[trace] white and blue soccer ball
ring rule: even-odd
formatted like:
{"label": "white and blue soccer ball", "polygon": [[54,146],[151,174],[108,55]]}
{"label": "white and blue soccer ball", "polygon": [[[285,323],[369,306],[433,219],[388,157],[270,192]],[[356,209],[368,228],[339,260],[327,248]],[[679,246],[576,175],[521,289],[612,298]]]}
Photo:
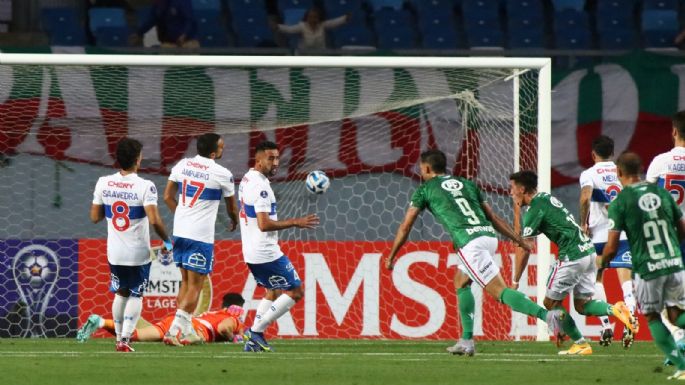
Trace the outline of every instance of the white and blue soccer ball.
{"label": "white and blue soccer ball", "polygon": [[330,186],[330,180],[324,172],[319,170],[316,170],[309,173],[306,178],[306,187],[309,192],[317,194],[321,194],[325,192]]}

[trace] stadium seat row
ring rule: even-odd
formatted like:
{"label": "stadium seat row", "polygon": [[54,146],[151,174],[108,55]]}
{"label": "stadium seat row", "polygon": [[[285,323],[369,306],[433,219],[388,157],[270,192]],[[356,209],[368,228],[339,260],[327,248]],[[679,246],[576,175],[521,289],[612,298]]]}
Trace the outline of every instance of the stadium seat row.
{"label": "stadium seat row", "polygon": [[[328,34],[333,48],[351,45],[374,45],[382,49],[409,49],[413,48],[448,49],[484,46],[490,47],[579,49],[589,48],[612,49],[628,49],[640,47],[673,47],[673,39],[680,29],[678,0],[598,0],[595,17],[585,11],[585,0],[554,0],[551,18],[540,0],[407,0],[330,0],[322,2],[331,16],[347,13],[353,13],[350,23]],[[229,0],[222,5],[221,0],[193,0],[199,40],[204,47],[224,47],[228,46],[253,47],[273,45],[273,33],[269,25],[264,0]],[[100,46],[126,46],[130,32],[123,9],[113,8],[92,8],[89,13],[89,28]],[[85,35],[76,11],[70,8],[45,8],[42,12],[43,29],[49,34],[52,45],[85,45]],[[279,0],[278,4],[286,23],[296,23],[314,2],[310,0]],[[147,9],[138,11],[138,20],[142,19]],[[362,4],[367,4],[372,13],[367,14]],[[637,15],[635,9],[642,9]]]}

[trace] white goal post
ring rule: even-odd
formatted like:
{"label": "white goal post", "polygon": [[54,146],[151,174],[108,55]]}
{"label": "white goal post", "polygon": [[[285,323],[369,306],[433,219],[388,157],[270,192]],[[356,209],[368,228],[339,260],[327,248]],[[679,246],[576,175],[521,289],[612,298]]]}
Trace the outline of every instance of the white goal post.
{"label": "white goal post", "polygon": [[[514,101],[514,141],[515,149],[512,158],[516,166],[510,171],[517,171],[519,163],[519,90],[519,74],[530,70],[537,71],[537,125],[536,129],[538,190],[551,193],[551,58],[463,57],[382,57],[328,56],[324,57],[306,56],[179,56],[157,55],[102,55],[80,54],[17,54],[0,52],[0,66],[113,66],[136,67],[192,67],[197,66],[223,68],[358,68],[381,69],[479,69],[510,70],[513,81]],[[537,238],[537,302],[542,305],[545,294],[545,284],[551,260],[550,241],[542,235]],[[549,336],[545,324],[538,320],[537,329],[537,340],[547,340]],[[0,86],[0,99],[5,93]]]}

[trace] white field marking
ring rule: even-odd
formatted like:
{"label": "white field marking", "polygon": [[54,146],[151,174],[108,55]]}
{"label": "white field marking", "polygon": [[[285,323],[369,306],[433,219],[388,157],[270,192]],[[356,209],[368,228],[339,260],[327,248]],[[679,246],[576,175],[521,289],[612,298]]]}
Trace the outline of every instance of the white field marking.
{"label": "white field marking", "polygon": [[[256,359],[281,360],[285,360],[289,361],[296,360],[310,361],[315,357],[305,357],[297,355],[270,354],[266,353],[262,354],[253,354],[242,353],[238,354],[232,354],[193,356],[193,358],[212,359],[227,359],[252,360]],[[476,359],[477,361],[498,362],[552,362],[556,363],[573,362],[590,362],[594,360],[583,358],[564,359],[554,358],[542,359],[538,358],[488,358],[484,359]],[[2,358],[81,358],[82,354],[92,356],[91,354],[85,354],[62,353],[50,355],[44,354],[20,353],[22,354],[3,354]],[[435,358],[413,358],[391,357],[383,357],[378,361],[391,362],[435,362]],[[142,357],[159,357],[158,353],[142,353],[136,352],[125,356],[131,355]],[[178,353],[176,354],[165,354],[164,358],[187,358],[187,354]],[[336,356],[330,355],[317,358],[320,360],[338,360]],[[454,358],[462,362],[466,362],[473,359],[460,359]],[[113,351],[111,354],[122,354]],[[445,357],[448,359],[453,360],[453,358]]]}
{"label": "white field marking", "polygon": [[[187,351],[163,352],[136,352],[132,355],[141,356],[187,357],[198,358],[256,358],[265,357],[294,359],[298,358],[305,359],[320,358],[319,359],[335,358],[343,356],[360,356],[401,359],[427,360],[440,355],[450,360],[451,355],[443,352],[398,352],[394,353],[382,352],[281,352],[257,354],[250,354],[243,352],[224,352],[213,354],[203,351]],[[478,353],[475,360],[484,361],[541,361],[579,361],[580,357],[555,358],[558,356],[552,354],[530,353]],[[103,352],[65,351],[47,351],[38,352],[16,351],[0,351],[0,357],[48,357],[52,356],[59,357],[104,356],[120,355],[120,352],[110,351]],[[630,358],[660,358],[660,354],[630,354]],[[616,357],[616,355],[606,354],[593,354],[593,358]]]}

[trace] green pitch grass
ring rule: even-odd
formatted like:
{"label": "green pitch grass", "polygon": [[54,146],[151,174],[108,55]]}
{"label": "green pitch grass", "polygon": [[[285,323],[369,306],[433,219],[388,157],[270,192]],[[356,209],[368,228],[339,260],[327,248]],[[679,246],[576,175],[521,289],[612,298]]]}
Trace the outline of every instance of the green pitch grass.
{"label": "green pitch grass", "polygon": [[63,339],[0,339],[0,384],[12,385],[137,384],[151,385],[188,384],[234,384],[301,385],[344,384],[348,385],[375,384],[383,385],[446,384],[530,385],[541,384],[651,384],[668,383],[666,377],[674,372],[673,367],[662,368],[662,356],[652,343],[638,342],[628,351],[615,344],[605,349],[593,342],[594,355],[582,357],[561,357],[552,343],[520,342],[478,342],[476,357],[452,356],[443,350],[450,342],[440,341],[295,340],[272,340],[277,353],[243,353],[238,344],[217,344],[176,348],[157,343],[135,343],[136,353],[116,353],[111,339],[95,339],[83,344]]}

